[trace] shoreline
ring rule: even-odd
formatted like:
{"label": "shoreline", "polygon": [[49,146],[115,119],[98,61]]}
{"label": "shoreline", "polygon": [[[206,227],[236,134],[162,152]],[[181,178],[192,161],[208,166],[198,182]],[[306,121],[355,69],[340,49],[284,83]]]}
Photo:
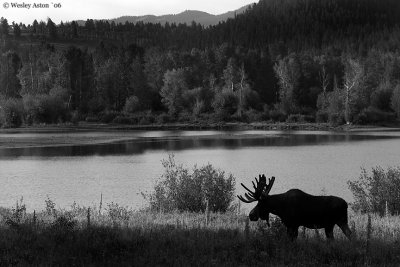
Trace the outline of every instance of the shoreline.
{"label": "shoreline", "polygon": [[383,125],[345,125],[333,126],[328,123],[291,123],[281,122],[277,123],[261,122],[246,123],[236,122],[210,123],[205,123],[201,122],[197,123],[178,123],[156,124],[138,125],[116,124],[95,123],[81,122],[77,125],[71,124],[47,124],[41,125],[25,126],[18,128],[0,128],[0,134],[13,133],[45,133],[97,131],[127,131],[131,130],[135,131],[140,130],[144,131],[169,130],[232,130],[236,131],[247,130],[275,130],[290,131],[294,130],[317,131],[331,131],[342,132],[357,130],[378,130],[382,129],[387,130],[400,130],[400,123]]}
{"label": "shoreline", "polygon": [[[139,140],[149,138],[165,138],[164,136],[156,137],[144,137],[131,135],[130,132],[161,131],[227,131],[227,132],[259,130],[264,131],[281,131],[285,132],[298,131],[306,131],[310,132],[323,131],[338,133],[356,132],[379,131],[399,131],[400,127],[364,126],[354,125],[333,127],[328,124],[308,123],[223,123],[208,124],[196,123],[191,124],[185,123],[180,123],[157,125],[127,125],[107,124],[81,123],[77,125],[38,125],[20,128],[4,129],[0,129],[0,149],[28,148],[41,147],[55,147],[85,145],[97,145]],[[201,138],[213,136],[216,138],[221,137],[217,134],[205,135],[184,136],[180,138]],[[90,135],[90,133],[105,133],[99,134]],[[236,137],[232,134],[232,138]]]}

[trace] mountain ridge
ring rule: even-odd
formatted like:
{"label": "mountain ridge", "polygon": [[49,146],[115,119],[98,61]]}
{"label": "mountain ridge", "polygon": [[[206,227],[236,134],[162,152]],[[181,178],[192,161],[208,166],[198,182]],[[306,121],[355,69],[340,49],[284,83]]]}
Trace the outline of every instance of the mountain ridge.
{"label": "mountain ridge", "polygon": [[[236,14],[241,14],[245,12],[252,4],[246,5],[238,9],[231,11],[226,12],[221,14],[215,15],[203,11],[195,10],[186,10],[182,12],[175,14],[169,14],[157,16],[151,14],[139,16],[131,16],[127,15],[111,19],[103,19],[101,20],[124,24],[126,22],[133,23],[137,23],[141,22],[146,23],[157,23],[164,24],[168,23],[173,24],[171,23],[181,24],[179,23],[190,25],[193,21],[202,25],[206,27],[216,25],[221,22],[225,21],[230,18],[234,18]],[[85,21],[81,20],[77,22],[81,25],[84,25]]]}

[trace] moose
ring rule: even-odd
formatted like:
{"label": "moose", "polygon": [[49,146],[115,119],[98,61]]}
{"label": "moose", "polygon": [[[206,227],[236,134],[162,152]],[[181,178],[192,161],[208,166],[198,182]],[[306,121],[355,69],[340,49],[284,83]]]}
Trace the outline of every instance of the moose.
{"label": "moose", "polygon": [[273,195],[268,195],[275,181],[275,177],[270,178],[267,184],[265,175],[259,175],[259,181],[255,177],[256,183],[253,182],[254,192],[247,188],[243,183],[241,184],[248,192],[243,196],[237,196],[240,200],[246,203],[259,202],[251,211],[248,218],[252,221],[256,221],[259,219],[267,221],[269,227],[269,212],[279,217],[287,229],[287,233],[290,239],[294,241],[298,235],[298,227],[303,226],[312,229],[318,229],[325,228],[325,233],[328,240],[334,240],[333,230],[335,225],[338,225],[346,236],[351,240],[351,231],[348,226],[347,208],[348,208],[347,202],[343,199],[335,196],[314,196],[306,193],[298,189],[291,189],[285,193]]}

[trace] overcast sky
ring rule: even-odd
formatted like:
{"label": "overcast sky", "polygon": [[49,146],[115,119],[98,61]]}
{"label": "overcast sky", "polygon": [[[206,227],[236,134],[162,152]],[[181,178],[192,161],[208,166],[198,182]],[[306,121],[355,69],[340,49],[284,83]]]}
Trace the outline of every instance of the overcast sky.
{"label": "overcast sky", "polygon": [[[46,0],[39,1],[31,0],[20,1],[4,0],[0,0],[0,16],[7,18],[10,24],[14,21],[20,23],[31,24],[34,19],[46,21],[49,16],[56,24],[61,21],[84,20],[88,18],[99,19],[109,19],[127,15],[135,16],[152,14],[157,15],[174,14],[179,13],[185,10],[198,10],[207,12],[213,14],[219,14],[238,9],[243,6],[259,0],[52,0],[54,1]],[[33,8],[33,3],[45,3],[49,4],[50,8]],[[21,7],[12,7],[12,3],[24,4],[31,4],[31,8]],[[62,4],[59,8],[54,7],[53,4]],[[8,4],[8,8],[4,7]]]}

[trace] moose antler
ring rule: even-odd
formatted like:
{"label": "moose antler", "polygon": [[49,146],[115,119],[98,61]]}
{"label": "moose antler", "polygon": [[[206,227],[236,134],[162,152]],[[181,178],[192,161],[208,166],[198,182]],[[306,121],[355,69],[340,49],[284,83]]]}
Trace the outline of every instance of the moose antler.
{"label": "moose antler", "polygon": [[264,189],[266,186],[266,179],[265,175],[259,175],[259,179],[258,181],[255,177],[256,183],[252,182],[254,190],[254,192],[249,189],[242,183],[241,184],[248,192],[249,193],[245,193],[244,197],[238,195],[237,197],[242,201],[246,203],[251,203],[259,200],[261,196],[263,193]]}
{"label": "moose antler", "polygon": [[[275,179],[275,177],[273,176],[270,178],[269,179],[268,186],[267,184],[263,193],[264,195],[268,195],[274,183]],[[264,177],[265,179],[265,176]]]}

